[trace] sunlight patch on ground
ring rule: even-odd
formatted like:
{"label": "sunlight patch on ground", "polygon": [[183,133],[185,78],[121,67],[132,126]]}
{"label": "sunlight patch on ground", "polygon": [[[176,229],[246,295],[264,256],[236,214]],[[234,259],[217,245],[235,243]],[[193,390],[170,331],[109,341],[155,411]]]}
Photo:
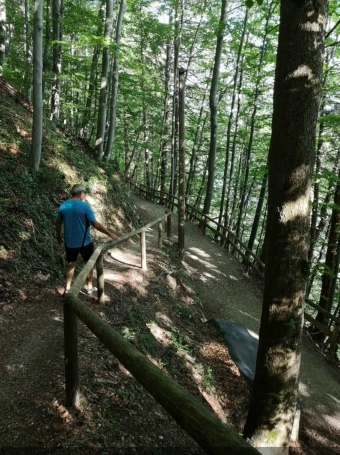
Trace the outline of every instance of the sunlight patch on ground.
{"label": "sunlight patch on ground", "polygon": [[340,421],[340,413],[336,413],[336,414],[332,416],[324,414],[322,416],[325,422],[329,425],[335,428],[339,427],[338,426],[338,422]]}
{"label": "sunlight patch on ground", "polygon": [[238,310],[238,312],[250,318],[251,319],[256,321],[259,322],[259,320],[260,319],[256,318],[248,313],[244,312],[240,310]]}
{"label": "sunlight patch on ground", "polygon": [[152,334],[159,343],[166,347],[168,346],[171,339],[168,332],[164,329],[159,326],[156,322],[152,322],[148,324],[147,325],[147,326]]}
{"label": "sunlight patch on ground", "polygon": [[300,395],[306,397],[310,397],[310,395],[308,391],[308,387],[306,383],[300,382],[299,385],[299,391]]}
{"label": "sunlight patch on ground", "polygon": [[211,256],[202,250],[198,248],[194,247],[192,247],[188,249],[190,250],[188,251],[191,251],[202,257],[209,258],[211,259]]}
{"label": "sunlight patch on ground", "polygon": [[[333,401],[337,404],[340,405],[340,400],[336,398],[332,395],[328,393],[327,396]],[[340,415],[339,417],[339,422],[340,420]]]}
{"label": "sunlight patch on ground", "polygon": [[134,289],[142,295],[146,295],[147,291],[145,287],[144,277],[140,274],[133,270],[129,270],[125,272],[119,272],[111,270],[105,270],[105,280],[112,282],[113,286],[120,287],[118,286],[126,285]]}

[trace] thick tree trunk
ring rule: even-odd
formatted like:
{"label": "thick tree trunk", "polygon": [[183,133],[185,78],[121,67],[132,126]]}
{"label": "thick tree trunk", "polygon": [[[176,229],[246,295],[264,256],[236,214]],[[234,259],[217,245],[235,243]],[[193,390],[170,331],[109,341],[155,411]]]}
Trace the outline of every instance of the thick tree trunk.
{"label": "thick tree trunk", "polygon": [[302,0],[298,1],[281,0],[280,28],[274,90],[274,104],[272,130],[269,158],[268,212],[266,234],[266,265],[265,286],[256,371],[249,412],[243,436],[250,439],[256,447],[268,447],[266,453],[287,453],[296,406],[300,361],[300,346],[302,333],[307,262],[309,242],[309,205],[311,178],[314,160],[315,132],[320,100],[324,30],[327,13],[327,1]]}

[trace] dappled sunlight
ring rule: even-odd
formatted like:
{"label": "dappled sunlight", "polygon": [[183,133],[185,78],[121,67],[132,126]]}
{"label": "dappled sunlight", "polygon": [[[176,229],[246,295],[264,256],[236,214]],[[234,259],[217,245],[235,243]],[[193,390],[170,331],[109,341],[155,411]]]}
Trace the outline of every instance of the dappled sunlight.
{"label": "dappled sunlight", "polygon": [[134,273],[135,271],[132,269],[128,269],[127,271],[121,272],[123,271],[105,270],[105,276],[106,280],[112,282],[113,286],[118,287],[126,285],[138,292],[140,295],[145,296],[148,292],[146,288],[147,283],[144,278],[142,274]]}
{"label": "dappled sunlight", "polygon": [[243,311],[238,309],[237,312],[238,312],[242,314],[248,318],[253,320],[257,322],[260,322],[260,319],[255,317],[252,315]]}
{"label": "dappled sunlight", "polygon": [[322,416],[325,422],[330,426],[334,427],[335,431],[340,420],[340,413],[335,413],[334,415],[330,415],[324,414]]}
{"label": "dappled sunlight", "polygon": [[310,395],[308,391],[308,387],[307,384],[304,383],[300,381],[299,386],[299,392],[301,396],[306,397],[310,397]]}
{"label": "dappled sunlight", "polygon": [[168,331],[162,328],[155,322],[150,322],[152,323],[147,324],[147,326],[152,334],[158,342],[162,345],[166,347],[169,345],[171,339]]}
{"label": "dappled sunlight", "polygon": [[191,247],[187,250],[190,251],[191,251],[204,258],[208,258],[212,259],[210,258],[212,257],[203,250],[195,247]]}

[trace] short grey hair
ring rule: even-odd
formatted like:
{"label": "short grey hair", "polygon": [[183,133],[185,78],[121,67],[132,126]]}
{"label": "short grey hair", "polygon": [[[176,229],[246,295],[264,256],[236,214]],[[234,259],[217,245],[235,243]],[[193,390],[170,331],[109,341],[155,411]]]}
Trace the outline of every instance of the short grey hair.
{"label": "short grey hair", "polygon": [[86,189],[84,185],[80,184],[76,184],[72,187],[71,191],[71,195],[76,195],[82,192],[85,192],[86,194]]}

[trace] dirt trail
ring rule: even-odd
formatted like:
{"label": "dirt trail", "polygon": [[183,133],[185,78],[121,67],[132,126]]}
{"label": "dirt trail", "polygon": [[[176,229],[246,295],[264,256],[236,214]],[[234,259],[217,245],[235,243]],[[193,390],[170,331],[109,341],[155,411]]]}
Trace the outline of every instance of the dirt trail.
{"label": "dirt trail", "polygon": [[[195,290],[203,304],[203,310],[206,318],[216,317],[239,322],[258,334],[260,322],[262,299],[262,295],[259,289],[259,284],[244,274],[240,265],[232,256],[228,254],[212,240],[202,235],[197,227],[190,223],[186,223],[185,232],[185,265],[190,274],[197,278]],[[331,447],[340,453],[340,369],[329,364],[306,336],[304,339],[302,355],[300,392],[303,405],[301,420],[301,430],[312,446],[323,446],[327,448]],[[162,214],[164,209],[136,196],[136,202],[144,218]],[[177,218],[174,214],[172,224],[174,237],[176,236]]]}
{"label": "dirt trail", "polygon": [[[0,449],[15,448],[15,453],[51,453],[41,451],[41,447],[52,447],[54,454],[98,453],[106,434],[103,417],[96,423],[87,415],[70,415],[62,406],[64,390],[62,303],[61,295],[63,282],[47,276],[42,277],[41,283],[16,283],[14,278],[6,274],[0,270],[0,394],[3,406],[0,415]],[[197,228],[187,222],[186,229],[186,249],[184,266],[195,282],[196,298],[206,319],[217,317],[239,321],[256,333],[259,327],[261,304],[261,293],[258,283],[244,275],[239,264],[209,238],[203,237]],[[339,371],[328,364],[306,339],[303,348],[301,375],[301,394],[304,405],[301,422],[302,431],[310,447],[322,446],[327,451],[314,453],[339,453],[340,407]],[[115,383],[124,385],[115,387],[124,399],[117,401],[114,411],[118,412],[129,392],[136,408],[122,408],[121,416],[126,417],[126,426],[135,414],[137,430],[130,427],[130,432],[136,438],[143,434],[144,440],[149,441],[150,447],[157,447],[161,437],[162,444],[176,444],[176,440],[193,448],[193,442],[178,430],[164,412],[145,396],[140,403],[128,386],[135,387],[126,372],[120,372],[115,362],[94,345],[90,347],[86,344],[81,350],[90,355],[85,373],[89,378],[88,396],[93,398],[91,416],[101,403],[100,383]],[[107,280],[133,292],[132,287],[152,291],[155,285],[149,282],[148,274],[142,274],[138,267],[138,242],[116,252],[123,262],[113,268],[109,260],[106,265]],[[163,213],[162,207],[150,203],[136,196],[135,201],[144,222],[152,221]],[[115,321],[122,320],[124,306],[123,295],[118,286],[108,283],[106,292],[117,301],[110,310]],[[148,261],[152,262],[152,250],[157,244],[157,229],[147,232],[148,252]],[[101,358],[113,377],[108,378],[91,365]],[[145,420],[146,405],[149,413],[157,418],[157,433]],[[126,447],[132,446],[126,436],[121,436],[117,430],[116,438]],[[62,451],[70,443],[79,445],[78,449]],[[172,224],[174,241],[176,241],[176,216]],[[91,338],[90,334],[82,333],[83,339],[88,343]],[[20,302],[13,300],[14,293],[20,297]],[[132,269],[126,264],[136,264]],[[94,392],[89,389],[97,384]]]}

